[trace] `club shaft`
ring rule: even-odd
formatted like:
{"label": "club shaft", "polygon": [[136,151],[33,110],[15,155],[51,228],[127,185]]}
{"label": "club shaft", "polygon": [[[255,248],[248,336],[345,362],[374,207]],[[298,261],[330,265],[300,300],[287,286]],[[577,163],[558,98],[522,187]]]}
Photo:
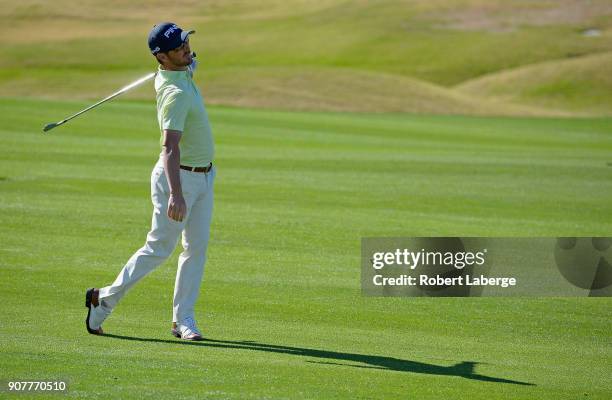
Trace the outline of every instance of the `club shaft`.
{"label": "club shaft", "polygon": [[154,77],[157,73],[150,73],[144,77],[122,88],[118,91],[114,93],[94,104],[72,115],[57,123],[56,127],[57,126],[61,125],[94,108],[120,95],[141,84],[149,80]]}

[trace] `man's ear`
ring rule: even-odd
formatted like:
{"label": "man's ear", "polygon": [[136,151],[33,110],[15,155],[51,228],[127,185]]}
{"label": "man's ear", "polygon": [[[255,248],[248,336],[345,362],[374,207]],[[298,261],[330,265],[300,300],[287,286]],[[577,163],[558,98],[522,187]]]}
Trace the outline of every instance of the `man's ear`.
{"label": "man's ear", "polygon": [[167,60],[168,62],[168,56],[164,53],[158,53],[154,55],[159,63],[159,64],[163,65]]}

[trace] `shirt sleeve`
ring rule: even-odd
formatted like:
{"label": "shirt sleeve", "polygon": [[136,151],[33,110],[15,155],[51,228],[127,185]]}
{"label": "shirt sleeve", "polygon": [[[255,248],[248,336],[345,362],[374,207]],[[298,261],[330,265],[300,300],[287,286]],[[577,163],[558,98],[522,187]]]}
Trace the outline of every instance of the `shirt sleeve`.
{"label": "shirt sleeve", "polygon": [[172,90],[165,96],[161,110],[161,114],[162,130],[171,130],[184,131],[185,122],[189,109],[189,100],[188,95],[181,90]]}

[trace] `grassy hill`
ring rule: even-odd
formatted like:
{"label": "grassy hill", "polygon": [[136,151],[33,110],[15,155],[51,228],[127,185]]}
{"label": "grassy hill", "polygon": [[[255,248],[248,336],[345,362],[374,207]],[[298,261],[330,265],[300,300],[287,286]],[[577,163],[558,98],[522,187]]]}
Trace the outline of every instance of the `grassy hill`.
{"label": "grassy hill", "polygon": [[462,83],[456,89],[465,94],[488,98],[492,100],[538,105],[552,108],[571,109],[578,111],[607,113],[611,111],[611,106],[608,97],[612,91],[612,52],[605,52],[566,60],[545,62],[491,74]]}
{"label": "grassy hill", "polygon": [[[377,112],[394,111],[426,113],[535,115],[609,114],[612,109],[612,92],[605,72],[610,58],[596,55],[612,51],[612,8],[606,0],[581,1],[577,0],[527,2],[523,1],[480,0],[316,1],[241,1],[175,2],[171,9],[160,1],[50,2],[27,0],[16,3],[0,0],[0,18],[12,21],[0,28],[0,34],[13,38],[0,44],[0,94],[4,96],[94,99],[157,67],[146,48],[146,34],[154,23],[169,19],[198,31],[191,42],[203,66],[199,78],[210,104],[306,110],[369,111]],[[562,67],[555,75],[571,84],[550,82],[546,87],[530,86],[519,72],[524,68],[553,62]],[[493,89],[492,84],[477,85],[478,80],[496,76],[503,76],[504,89]],[[133,98],[152,99],[151,90],[144,89],[129,95]],[[597,28],[599,36],[583,35],[587,28]],[[588,75],[579,59],[589,60]]]}

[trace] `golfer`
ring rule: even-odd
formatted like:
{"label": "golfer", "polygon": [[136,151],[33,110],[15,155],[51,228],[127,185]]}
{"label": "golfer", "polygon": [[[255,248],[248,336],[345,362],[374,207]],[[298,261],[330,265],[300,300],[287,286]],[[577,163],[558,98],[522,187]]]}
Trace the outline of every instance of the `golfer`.
{"label": "golfer", "polygon": [[199,293],[206,256],[213,205],[213,183],[216,173],[213,166],[214,146],[211,130],[202,97],[191,76],[195,65],[189,44],[189,35],[195,31],[184,31],[174,23],[162,23],[155,26],[149,34],[148,42],[150,50],[160,64],[155,81],[158,120],[161,133],[161,155],[151,175],[151,195],[153,206],[152,226],[145,243],[127,262],[113,283],[100,289],[91,288],[86,291],[86,306],[88,310],[86,326],[90,334],[103,334],[102,324],[130,288],[169,257],[175,248],[181,232],[183,251],[179,258],[174,291],[172,335],[187,340],[202,340],[202,335],[195,322],[194,307]]}

